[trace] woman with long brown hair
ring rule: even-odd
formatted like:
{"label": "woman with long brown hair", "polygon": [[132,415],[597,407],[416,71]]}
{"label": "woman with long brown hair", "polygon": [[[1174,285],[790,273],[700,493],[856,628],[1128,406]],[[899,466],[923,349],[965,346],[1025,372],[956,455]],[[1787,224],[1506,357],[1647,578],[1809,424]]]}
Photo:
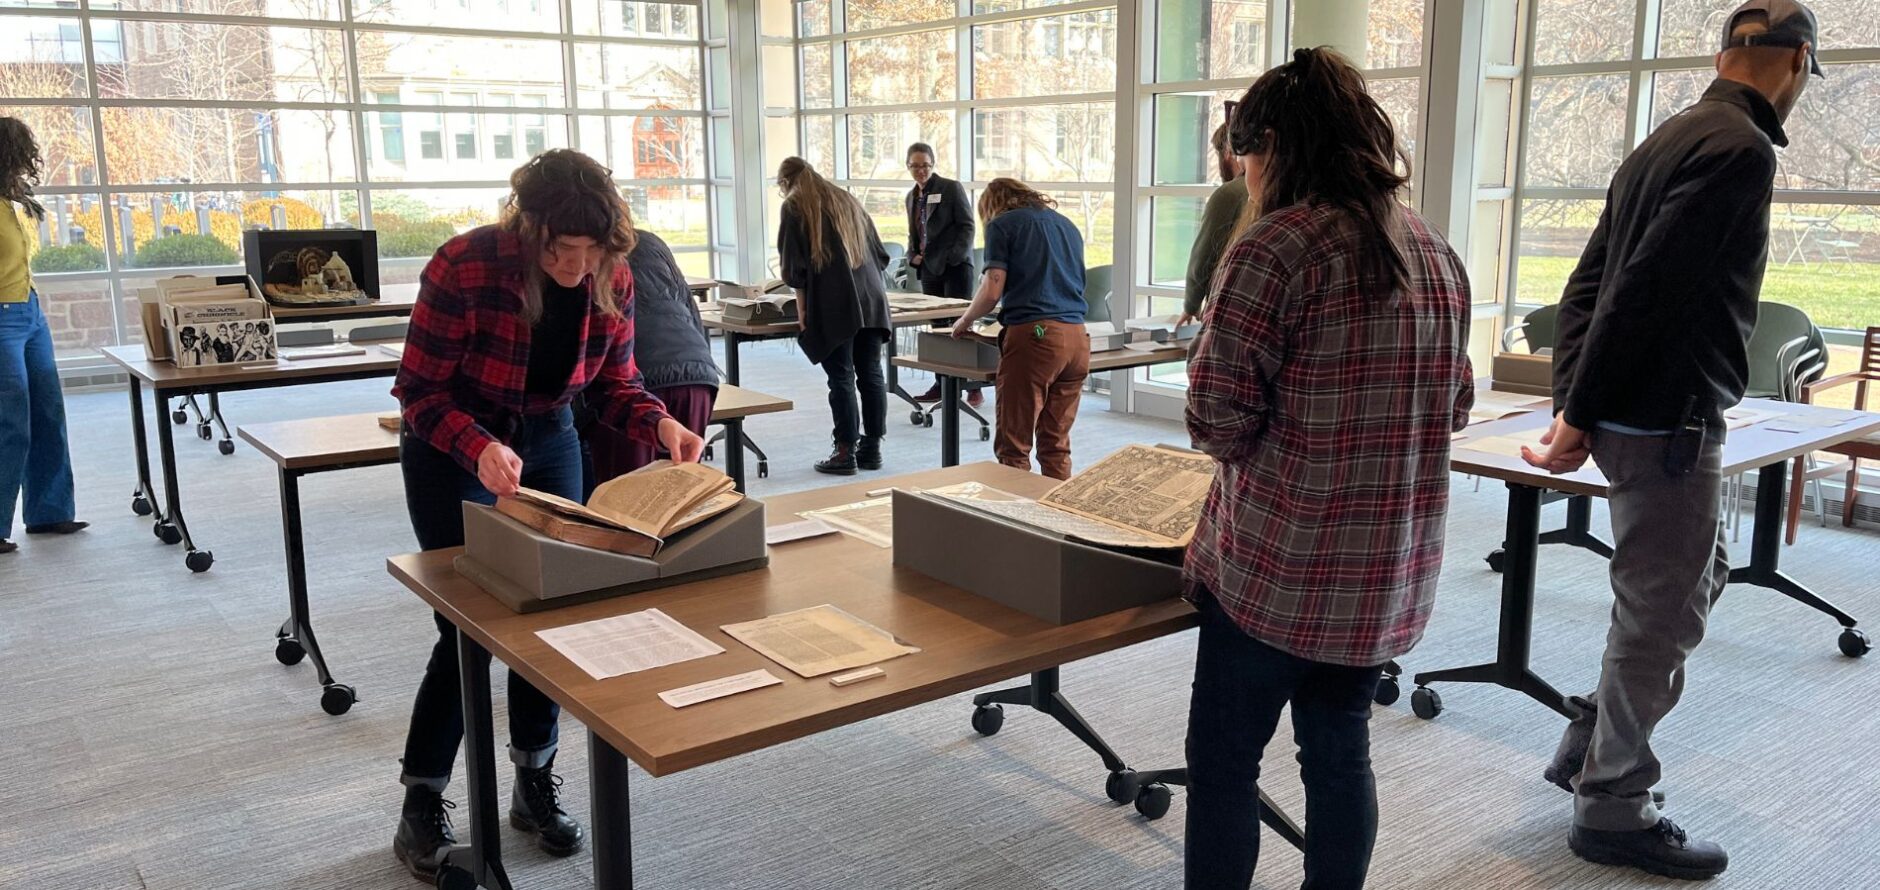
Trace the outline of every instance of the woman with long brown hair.
{"label": "woman with long brown hair", "polygon": [[978,295],[951,331],[956,338],[964,335],[976,320],[999,306],[1001,360],[996,381],[997,415],[995,455],[1002,464],[1030,471],[1034,442],[1041,474],[1067,480],[1072,472],[1070,437],[1090,359],[1089,339],[1083,325],[1088,309],[1084,294],[1085,267],[1082,235],[1070,220],[1055,210],[1055,200],[1018,180],[1001,177],[988,182],[977,207],[985,227],[986,269]]}
{"label": "woman with long brown hair", "polygon": [[[581,460],[569,403],[583,389],[594,402],[601,422],[642,443],[659,445],[680,461],[696,461],[704,444],[644,389],[633,359],[633,281],[624,258],[636,243],[630,214],[607,169],[579,152],[559,148],[538,156],[514,172],[500,222],[464,233],[445,243],[425,268],[394,392],[401,402],[403,421],[400,456],[410,517],[421,548],[429,551],[463,544],[462,501],[489,504],[525,486],[578,501],[582,494]],[[439,635],[417,695],[402,762],[406,797],[394,844],[394,853],[419,879],[432,880],[444,853],[454,841],[442,796],[464,731],[453,625],[434,615]],[[510,754],[516,770],[510,824],[536,835],[539,847],[553,855],[570,855],[581,847],[582,829],[560,806],[554,763],[559,708],[513,672],[508,681]]]}
{"label": "woman with long brown hair", "polygon": [[62,393],[49,327],[32,280],[29,262],[33,241],[19,211],[36,221],[45,219],[45,210],[32,194],[41,174],[42,156],[30,128],[20,119],[0,116],[0,554],[15,552],[19,546],[10,540],[16,504],[24,493],[23,517],[27,534],[71,534],[88,526],[75,518],[75,495]]}
{"label": "woman with long brown hair", "polygon": [[807,358],[825,369],[834,424],[832,454],[813,466],[818,472],[851,476],[859,469],[877,470],[882,466],[880,443],[885,433],[887,400],[885,347],[892,332],[883,276],[889,258],[871,220],[855,196],[829,182],[802,158],[790,157],[781,163],[776,180],[783,199],[778,245],[783,280],[796,290],[801,331],[798,340]]}
{"label": "woman with long brown hair", "polygon": [[1367,92],[1362,73],[1330,49],[1303,49],[1252,85],[1232,119],[1229,140],[1243,167],[1255,217],[1229,249],[1215,278],[1189,369],[1187,427],[1196,446],[1216,459],[1218,470],[1184,566],[1185,588],[1201,615],[1188,740],[1187,887],[1247,889],[1257,860],[1260,759],[1289,703],[1307,799],[1304,886],[1310,890],[1355,890],[1363,885],[1376,835],[1377,804],[1366,725],[1381,666],[1418,642],[1429,616],[1442,557],[1451,434],[1466,425],[1474,387],[1466,349],[1470,299],[1463,265],[1449,245],[1399,199],[1408,177],[1389,118]]}

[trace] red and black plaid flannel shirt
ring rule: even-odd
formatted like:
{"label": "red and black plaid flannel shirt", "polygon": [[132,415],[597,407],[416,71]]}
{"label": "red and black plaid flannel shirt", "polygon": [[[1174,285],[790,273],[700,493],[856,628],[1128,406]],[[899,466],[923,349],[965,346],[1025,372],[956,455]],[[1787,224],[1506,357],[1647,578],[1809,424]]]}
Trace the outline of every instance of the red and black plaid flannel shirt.
{"label": "red and black plaid flannel shirt", "polygon": [[582,346],[566,389],[552,398],[526,395],[525,388],[532,329],[522,318],[523,261],[516,236],[489,225],[455,237],[441,247],[424,271],[393,393],[400,401],[405,428],[475,473],[479,454],[491,442],[506,439],[521,416],[544,413],[568,405],[574,396],[594,383],[600,388],[601,421],[643,443],[655,443],[658,423],[668,415],[662,403],[644,388],[633,355],[632,277],[624,261],[616,266],[615,284],[621,300],[622,318],[608,317],[592,302],[579,339]]}
{"label": "red and black plaid flannel shirt", "polygon": [[1355,274],[1361,234],[1346,211],[1304,203],[1263,216],[1231,247],[1215,276],[1189,372],[1187,425],[1196,446],[1217,459],[1218,471],[1185,564],[1188,589],[1207,588],[1239,627],[1263,642],[1308,660],[1355,666],[1379,665],[1408,651],[1420,639],[1431,611],[1443,551],[1451,433],[1464,428],[1475,396],[1466,340],[1471,307],[1465,268],[1451,249],[1423,220],[1405,211],[1409,288],[1389,299],[1361,286]]}

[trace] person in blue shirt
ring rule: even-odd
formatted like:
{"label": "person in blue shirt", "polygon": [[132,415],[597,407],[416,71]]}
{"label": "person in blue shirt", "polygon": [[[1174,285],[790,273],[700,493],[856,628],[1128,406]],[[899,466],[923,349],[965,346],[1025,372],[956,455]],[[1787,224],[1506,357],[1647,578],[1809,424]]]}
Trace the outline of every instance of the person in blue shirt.
{"label": "person in blue shirt", "polygon": [[977,208],[985,227],[985,275],[972,304],[951,330],[954,337],[966,335],[973,323],[999,306],[1001,360],[996,382],[997,418],[995,453],[1000,463],[1029,471],[1034,441],[1041,474],[1063,480],[1071,476],[1070,433],[1089,368],[1090,350],[1084,323],[1087,307],[1084,295],[1085,266],[1083,238],[1073,223],[1055,209],[1055,200],[1014,178],[997,178],[987,184]]}

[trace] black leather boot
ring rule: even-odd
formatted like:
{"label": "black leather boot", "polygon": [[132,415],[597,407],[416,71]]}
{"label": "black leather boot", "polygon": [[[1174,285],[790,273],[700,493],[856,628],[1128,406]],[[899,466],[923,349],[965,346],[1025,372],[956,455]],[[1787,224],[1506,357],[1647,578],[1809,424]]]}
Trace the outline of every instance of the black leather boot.
{"label": "black leather boot", "polygon": [[1595,863],[1636,868],[1649,873],[1682,880],[1706,880],[1724,872],[1728,863],[1727,853],[1718,844],[1691,840],[1683,829],[1669,819],[1661,817],[1654,827],[1632,831],[1606,831],[1573,826],[1569,839],[1570,848],[1582,858]]}
{"label": "black leather boot", "polygon": [[518,766],[509,817],[512,826],[521,831],[536,834],[539,848],[551,855],[568,856],[579,850],[582,844],[583,828],[559,805],[559,790],[562,780],[552,772],[552,762],[538,770]]}
{"label": "black leather boot", "polygon": [[454,803],[443,798],[441,793],[424,787],[408,787],[394,841],[394,854],[408,869],[413,876],[426,883],[434,883],[445,853],[457,842],[449,820],[448,810],[454,808]]}
{"label": "black leather boot", "polygon": [[820,473],[835,475],[855,475],[857,471],[857,463],[855,450],[852,446],[845,444],[837,444],[828,458],[815,464],[813,469]]}
{"label": "black leather boot", "polygon": [[882,469],[881,437],[865,437],[861,439],[855,453],[855,463],[862,470],[878,470]]}

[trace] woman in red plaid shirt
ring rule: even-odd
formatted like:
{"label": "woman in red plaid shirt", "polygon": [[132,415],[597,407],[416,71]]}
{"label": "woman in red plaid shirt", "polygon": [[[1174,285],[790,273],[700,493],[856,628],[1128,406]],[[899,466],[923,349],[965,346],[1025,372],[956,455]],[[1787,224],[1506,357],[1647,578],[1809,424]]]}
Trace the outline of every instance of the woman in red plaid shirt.
{"label": "woman in red plaid shirt", "polygon": [[1366,724],[1381,665],[1416,643],[1429,615],[1442,554],[1451,432],[1465,427],[1474,385],[1466,350],[1470,299],[1463,265],[1445,241],[1397,199],[1407,179],[1389,118],[1366,92],[1362,74],[1329,49],[1305,49],[1252,85],[1230,121],[1230,144],[1242,163],[1256,215],[1216,269],[1189,372],[1188,428],[1196,445],[1218,461],[1217,475],[1185,563],[1185,584],[1202,617],[1188,739],[1187,887],[1247,889],[1258,857],[1258,763],[1289,703],[1307,798],[1304,887],[1308,890],[1356,890],[1364,883],[1378,822]]}
{"label": "woman in red plaid shirt", "polygon": [[[644,388],[633,358],[633,282],[625,258],[635,241],[630,214],[606,168],[579,152],[554,149],[516,170],[500,223],[460,235],[443,245],[425,269],[394,391],[402,406],[401,462],[410,517],[421,548],[429,551],[463,544],[462,501],[489,504],[526,486],[578,501],[582,493],[581,461],[569,403],[585,389],[599,410],[599,421],[637,441],[662,447],[680,461],[696,461],[704,444]],[[434,616],[440,634],[417,694],[402,763],[406,797],[393,852],[419,879],[432,880],[443,854],[455,840],[442,798],[463,732],[454,629],[442,616]],[[570,855],[581,847],[582,829],[561,807],[552,766],[557,747],[558,706],[512,672],[508,681],[511,754],[517,773],[510,813],[511,825],[537,836],[538,846],[554,855]]]}

